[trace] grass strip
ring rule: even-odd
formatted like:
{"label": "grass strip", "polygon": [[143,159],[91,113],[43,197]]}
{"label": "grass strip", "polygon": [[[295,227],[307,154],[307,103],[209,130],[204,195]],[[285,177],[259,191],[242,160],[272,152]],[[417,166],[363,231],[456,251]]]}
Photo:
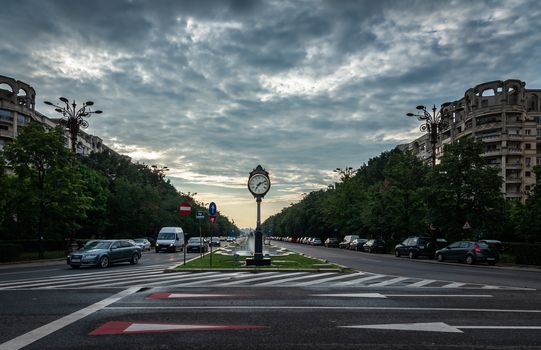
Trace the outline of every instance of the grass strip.
{"label": "grass strip", "polygon": [[331,268],[340,269],[341,267],[335,264],[325,262],[326,261],[309,257],[295,253],[283,256],[275,256],[271,257],[271,266],[260,266],[256,267],[252,266],[246,266],[245,261],[246,257],[241,257],[236,261],[234,256],[216,254],[213,251],[212,256],[212,266],[211,264],[210,253],[204,256],[190,261],[183,265],[177,266],[177,270],[206,268],[225,269],[245,269],[249,270],[258,269],[308,269]]}

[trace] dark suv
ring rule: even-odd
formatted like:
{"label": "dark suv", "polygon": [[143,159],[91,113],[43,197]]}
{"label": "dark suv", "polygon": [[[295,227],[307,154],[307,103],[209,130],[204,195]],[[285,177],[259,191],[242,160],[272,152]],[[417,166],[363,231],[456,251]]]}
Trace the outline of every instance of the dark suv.
{"label": "dark suv", "polygon": [[395,246],[395,256],[399,257],[403,255],[408,256],[411,260],[421,256],[425,256],[431,259],[435,257],[435,251],[441,248],[447,243],[443,240],[440,241],[430,237],[409,237],[399,244]]}

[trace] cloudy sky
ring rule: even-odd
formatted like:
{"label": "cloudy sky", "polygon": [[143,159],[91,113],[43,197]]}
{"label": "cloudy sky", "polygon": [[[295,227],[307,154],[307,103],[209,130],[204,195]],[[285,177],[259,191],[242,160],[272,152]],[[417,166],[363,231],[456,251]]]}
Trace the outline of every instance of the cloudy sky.
{"label": "cloudy sky", "polygon": [[467,89],[483,82],[513,78],[524,80],[527,88],[541,88],[541,7],[538,1],[381,1],[180,1],[106,0],[100,1],[0,0],[2,31],[0,42],[0,74],[29,83],[37,90],[36,110],[53,117],[56,113],[42,101],[58,101],[59,95],[80,101],[91,100],[105,113],[90,119],[89,133],[100,136],[107,145],[139,162],[169,167],[168,178],[182,192],[197,192],[196,199],[202,202],[216,201],[219,210],[241,227],[255,227],[255,202],[246,187],[248,173],[260,164],[270,172],[273,184],[261,210],[264,218],[301,199],[303,193],[326,187],[337,180],[333,168],[358,167],[372,157],[419,137],[418,122],[404,115],[420,104],[439,104],[461,98]]}

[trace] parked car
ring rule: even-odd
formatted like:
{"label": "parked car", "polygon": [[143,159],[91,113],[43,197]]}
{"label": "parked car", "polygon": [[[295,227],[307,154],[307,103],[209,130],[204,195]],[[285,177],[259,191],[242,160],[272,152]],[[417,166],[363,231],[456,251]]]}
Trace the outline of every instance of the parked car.
{"label": "parked car", "polygon": [[102,240],[89,249],[84,249],[71,253],[68,259],[68,264],[73,268],[78,268],[82,266],[98,266],[104,268],[109,267],[111,264],[121,262],[129,262],[136,265],[141,257],[141,248],[133,244],[128,240]]}
{"label": "parked car", "polygon": [[369,239],[363,246],[363,251],[370,253],[385,253],[386,251],[386,242],[380,239]]}
{"label": "parked car", "polygon": [[489,247],[496,249],[500,254],[504,252],[505,252],[505,248],[502,242],[498,240],[488,239],[479,240],[479,242],[481,242],[485,243],[489,245]]}
{"label": "parked car", "polygon": [[226,241],[229,242],[233,242],[237,239],[236,238],[232,236],[228,236],[230,237],[227,237]]}
{"label": "parked car", "polygon": [[459,241],[453,243],[442,249],[436,251],[436,257],[438,261],[442,262],[446,260],[458,261],[465,262],[471,265],[480,262],[485,262],[491,265],[495,265],[499,259],[499,255],[497,249],[490,247],[486,242],[463,241]]}
{"label": "parked car", "polygon": [[330,237],[332,238],[327,238],[324,242],[325,247],[333,247],[337,248],[339,246],[340,240],[338,238]]}
{"label": "parked car", "polygon": [[365,238],[357,238],[350,243],[349,249],[352,250],[359,251],[363,251],[363,248],[364,244],[369,240]]}
{"label": "parked car", "polygon": [[434,238],[430,237],[409,237],[399,244],[395,246],[395,256],[398,257],[403,256],[401,255],[407,256],[411,259],[414,259],[418,257],[423,256],[430,258],[434,258],[436,250],[443,248],[446,244],[445,240],[439,241]]}
{"label": "parked car", "polygon": [[140,247],[142,251],[150,251],[151,247],[151,244],[149,240],[145,238],[137,238],[139,239],[134,239],[135,245],[139,246]]}
{"label": "parked car", "polygon": [[322,242],[320,238],[313,238],[311,244],[312,245],[317,246],[321,246],[322,244]]}
{"label": "parked car", "polygon": [[198,253],[204,252],[208,252],[209,249],[208,244],[203,238],[195,237],[193,237],[188,240],[188,242],[186,246],[186,252],[200,252]]}
{"label": "parked car", "polygon": [[342,249],[348,249],[351,242],[360,237],[357,235],[346,235],[343,240],[343,241],[339,243],[339,248]]}

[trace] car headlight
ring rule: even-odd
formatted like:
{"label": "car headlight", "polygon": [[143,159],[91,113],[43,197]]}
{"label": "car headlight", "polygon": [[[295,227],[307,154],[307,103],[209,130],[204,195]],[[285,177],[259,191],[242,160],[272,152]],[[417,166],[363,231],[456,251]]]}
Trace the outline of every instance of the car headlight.
{"label": "car headlight", "polygon": [[84,256],[86,257],[84,258],[96,258],[97,256],[97,254],[89,254]]}
{"label": "car headlight", "polygon": [[174,244],[170,243],[172,244],[168,245],[172,247]]}

